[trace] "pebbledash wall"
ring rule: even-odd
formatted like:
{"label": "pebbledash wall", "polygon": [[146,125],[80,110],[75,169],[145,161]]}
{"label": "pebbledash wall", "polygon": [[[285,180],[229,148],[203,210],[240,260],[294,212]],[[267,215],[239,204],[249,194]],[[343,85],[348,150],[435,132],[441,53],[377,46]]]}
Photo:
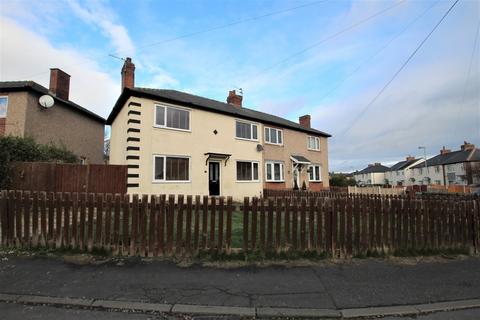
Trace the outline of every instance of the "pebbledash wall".
{"label": "pebbledash wall", "polygon": [[103,148],[104,124],[98,121],[93,120],[86,116],[75,111],[72,111],[70,106],[57,101],[53,107],[47,110],[41,108],[38,104],[38,98],[42,95],[29,91],[18,91],[12,92],[0,93],[0,96],[8,96],[7,116],[5,119],[5,124],[4,135],[10,135],[24,137],[33,137],[36,142],[43,144],[53,143],[59,145],[64,145],[78,156],[86,158],[88,163],[103,163]]}
{"label": "pebbledash wall", "polygon": [[[193,108],[186,108],[179,104],[167,104],[163,102],[134,97],[130,97],[113,122],[111,127],[110,156],[110,164],[127,164],[129,168],[129,193],[155,194],[172,194],[209,195],[208,165],[206,153],[232,154],[227,161],[221,159],[220,166],[220,196],[233,196],[237,200],[241,200],[245,196],[261,196],[263,188],[264,167],[262,163],[262,152],[257,150],[257,145],[263,141],[263,128],[258,122],[258,141],[251,141],[235,138],[235,117],[205,111]],[[190,158],[189,164],[190,180],[185,182],[154,182],[154,155],[179,156],[185,156]],[[190,110],[190,131],[185,131],[154,127],[155,112],[156,103],[164,105],[171,105]],[[259,162],[259,181],[237,181],[236,172],[236,161],[246,161]]]}

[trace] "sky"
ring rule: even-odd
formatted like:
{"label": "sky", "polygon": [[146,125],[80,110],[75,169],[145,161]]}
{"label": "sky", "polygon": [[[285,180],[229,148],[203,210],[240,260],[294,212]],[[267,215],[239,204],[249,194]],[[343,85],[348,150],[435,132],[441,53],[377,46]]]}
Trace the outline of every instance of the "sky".
{"label": "sky", "polygon": [[0,81],[31,80],[48,87],[50,67],[58,67],[71,75],[69,99],[106,118],[121,92],[120,72],[123,62],[120,58],[131,57],[136,66],[135,86],[180,90],[224,102],[229,90],[242,88],[246,107],[274,114],[295,121],[303,114],[312,115],[312,127],[332,134],[328,141],[329,170],[348,172],[361,169],[374,162],[390,165],[410,155],[421,157],[424,153],[417,146],[426,146],[427,156],[434,156],[444,146],[453,150],[459,149],[464,140],[480,145],[480,41],[478,34],[480,22],[480,0],[461,0],[396,77],[392,78],[453,4],[455,0],[389,1],[242,0],[112,1],[46,1],[0,0]]}

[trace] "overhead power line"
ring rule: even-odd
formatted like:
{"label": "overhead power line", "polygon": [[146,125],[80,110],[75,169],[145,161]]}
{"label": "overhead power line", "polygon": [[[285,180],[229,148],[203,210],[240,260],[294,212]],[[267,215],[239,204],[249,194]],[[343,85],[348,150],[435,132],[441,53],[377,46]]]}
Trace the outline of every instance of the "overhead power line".
{"label": "overhead power line", "polygon": [[[245,23],[254,21],[273,16],[304,8],[322,3],[329,1],[330,0],[320,0],[311,2],[305,4],[276,11],[269,12],[261,15],[243,19],[215,26],[205,29],[183,34],[175,37],[156,42],[137,48],[137,52],[142,50],[148,48],[167,43],[190,37],[196,36],[202,34],[226,28]],[[118,51],[117,54],[124,53],[128,53],[128,51]]]}
{"label": "overhead power line", "polygon": [[[275,11],[269,12],[261,15],[243,19],[235,21],[220,25],[215,26],[205,29],[183,34],[172,38],[153,43],[137,48],[136,53],[144,49],[175,41],[182,39],[187,38],[225,28],[245,23],[263,19],[269,17],[312,6],[330,1],[328,0],[319,0],[306,3],[302,5],[297,6]],[[133,53],[129,51],[124,50],[122,51],[117,51],[116,54],[106,54],[110,57],[118,58],[118,55]],[[45,71],[21,77],[23,79],[35,77],[48,73],[50,71]],[[86,64],[92,61],[88,60],[83,62],[64,66],[64,68],[72,67]],[[104,54],[100,55],[96,58],[104,57]]]}
{"label": "overhead power line", "polygon": [[445,19],[453,9],[460,0],[456,0],[449,8],[442,17],[436,24],[433,28],[409,56],[406,60],[401,66],[393,75],[377,94],[374,96],[372,100],[363,107],[361,111],[358,115],[350,124],[339,136],[341,137],[345,135],[356,123],[363,115],[377,100],[408,64],[422,47],[438,27]]}
{"label": "overhead power line", "polygon": [[[479,21],[476,30],[471,56],[469,62],[468,69],[464,85],[463,92],[460,105],[460,109],[457,113],[457,120],[455,123],[454,131],[453,131],[456,135],[458,128],[458,124],[462,115],[463,115],[463,110],[465,106],[465,101],[467,90],[469,85],[469,81],[475,55],[479,35],[480,27],[480,19]],[[477,116],[480,117],[480,114]]]}
{"label": "overhead power line", "polygon": [[387,8],[379,11],[374,14],[367,17],[345,28],[340,30],[335,33],[328,36],[316,42],[301,50],[296,52],[277,62],[263,69],[259,72],[254,75],[247,78],[249,80],[255,79],[262,74],[290,60],[298,56],[319,46],[324,43],[337,37],[349,31],[354,29],[359,26],[391,10],[405,3],[406,0],[402,0]]}
{"label": "overhead power line", "polygon": [[407,30],[419,20],[428,12],[435,6],[439,3],[440,0],[436,0],[438,1],[433,2],[431,6],[427,7],[427,9],[422,12],[404,27],[401,31],[396,34],[390,39],[377,51],[372,55],[363,61],[351,72],[347,76],[342,79],[330,90],[325,94],[318,99],[317,102],[321,101],[330,95],[351,77],[356,73],[367,63],[377,56],[386,49]]}

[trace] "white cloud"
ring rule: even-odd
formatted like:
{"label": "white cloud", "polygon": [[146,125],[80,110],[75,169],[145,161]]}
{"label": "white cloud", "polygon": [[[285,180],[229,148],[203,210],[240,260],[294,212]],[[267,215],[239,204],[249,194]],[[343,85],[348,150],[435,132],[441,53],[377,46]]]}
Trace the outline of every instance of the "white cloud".
{"label": "white cloud", "polygon": [[[49,80],[49,68],[56,67],[60,68],[71,75],[70,90],[70,99],[88,109],[104,117],[109,113],[120,92],[120,80],[114,79],[108,74],[102,71],[96,63],[74,50],[66,48],[56,48],[46,38],[25,29],[21,26],[8,18],[3,17],[0,21],[0,72],[0,81],[19,80],[33,80],[48,88]],[[32,70],[44,70],[44,72],[32,74]],[[22,79],[23,75],[28,77]]]}
{"label": "white cloud", "polygon": [[126,28],[122,25],[116,22],[115,16],[108,7],[104,6],[101,2],[95,1],[84,1],[80,3],[74,0],[67,1],[68,2],[75,15],[81,19],[86,23],[96,26],[102,31],[104,35],[110,38],[112,44],[117,52],[123,52],[132,55],[134,54],[135,50],[133,43],[129,36]]}

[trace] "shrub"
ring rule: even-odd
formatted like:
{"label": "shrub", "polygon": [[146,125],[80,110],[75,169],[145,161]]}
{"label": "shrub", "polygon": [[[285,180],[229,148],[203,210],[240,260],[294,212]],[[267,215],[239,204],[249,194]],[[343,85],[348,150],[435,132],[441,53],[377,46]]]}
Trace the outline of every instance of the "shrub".
{"label": "shrub", "polygon": [[78,162],[78,157],[70,151],[64,146],[57,146],[53,144],[43,145],[36,143],[34,139],[30,137],[22,138],[24,137],[5,136],[7,137],[0,137],[0,188],[8,188],[10,182],[10,177],[11,163],[16,162],[33,162],[37,161],[46,162],[50,162],[73,163]]}

